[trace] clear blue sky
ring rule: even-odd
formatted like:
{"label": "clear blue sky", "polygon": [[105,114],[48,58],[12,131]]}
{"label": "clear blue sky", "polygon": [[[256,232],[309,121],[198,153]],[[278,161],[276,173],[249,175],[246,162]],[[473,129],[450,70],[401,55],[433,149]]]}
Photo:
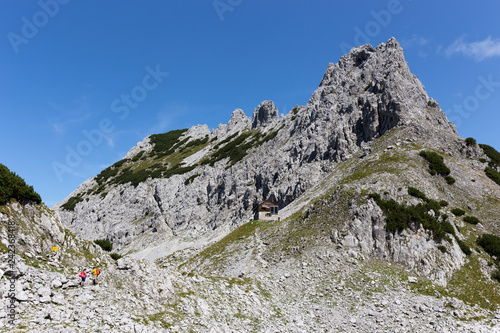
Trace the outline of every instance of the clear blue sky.
{"label": "clear blue sky", "polygon": [[[234,108],[242,108],[248,116],[262,100],[272,99],[282,113],[287,113],[295,104],[304,105],[320,82],[329,62],[336,62],[348,47],[368,43],[377,45],[393,36],[403,45],[410,68],[456,124],[461,137],[471,136],[500,150],[498,130],[500,105],[500,3],[493,1],[341,1],[197,0],[147,1],[47,0],[35,1],[1,0],[0,5],[0,162],[19,174],[40,193],[45,203],[50,206],[63,199],[81,183],[123,157],[129,149],[148,135],[201,124],[214,128],[220,123],[227,123]],[[72,150],[79,156],[68,159]]]}

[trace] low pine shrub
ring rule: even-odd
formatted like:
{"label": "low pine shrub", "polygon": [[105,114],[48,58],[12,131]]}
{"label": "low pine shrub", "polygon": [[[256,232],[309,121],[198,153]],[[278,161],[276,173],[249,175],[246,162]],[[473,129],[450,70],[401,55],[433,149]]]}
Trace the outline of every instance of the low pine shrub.
{"label": "low pine shrub", "polygon": [[[440,213],[439,210],[441,207],[438,202],[427,198],[423,193],[418,190],[413,188],[409,188],[409,192],[413,193],[413,195],[423,199],[425,203],[420,203],[414,206],[410,206],[397,203],[394,199],[385,200],[377,193],[373,193],[368,196],[374,200],[384,213],[386,222],[385,229],[391,232],[398,232],[408,228],[416,230],[421,226],[427,230],[431,230],[435,240],[447,239],[447,234],[455,234],[454,229],[450,223],[446,221],[439,222]],[[429,214],[429,210],[434,210],[435,216]]]}
{"label": "low pine shrub", "polygon": [[455,208],[450,211],[456,216],[463,216],[465,213],[465,211],[461,209],[457,208]]}
{"label": "low pine shrub", "polygon": [[477,238],[477,244],[483,248],[487,253],[493,256],[500,257],[500,237],[490,234],[484,234]]}
{"label": "low pine shrub", "polygon": [[500,268],[498,268],[492,273],[491,277],[499,282],[500,282]]}
{"label": "low pine shrub", "polygon": [[452,177],[450,176],[446,176],[445,178],[446,182],[450,185],[454,184],[456,180]]}
{"label": "low pine shrub", "polygon": [[13,199],[21,203],[25,201],[30,201],[34,202],[38,204],[42,202],[40,195],[36,192],[35,192],[33,187],[26,184],[23,178],[15,173],[10,171],[7,167],[0,163],[0,205],[3,205],[9,202]]}
{"label": "low pine shrub", "polygon": [[429,201],[428,200],[424,193],[423,193],[419,190],[413,187],[408,187],[408,194],[417,198],[419,198],[425,201]]}
{"label": "low pine shrub", "polygon": [[471,216],[467,216],[463,218],[464,221],[468,223],[476,225],[477,224],[481,223],[481,222],[478,218]]}
{"label": "low pine shrub", "polygon": [[490,158],[492,163],[498,166],[500,166],[500,153],[494,148],[488,145],[483,144],[479,144],[485,154]]}
{"label": "low pine shrub", "polygon": [[499,185],[500,185],[500,172],[496,171],[495,169],[490,167],[486,167],[485,170],[486,175],[495,182]]}
{"label": "low pine shrub", "polygon": [[470,137],[469,137],[465,139],[465,141],[468,147],[469,146],[475,146],[476,144],[476,140],[474,138]]}
{"label": "low pine shrub", "polygon": [[457,240],[457,242],[459,246],[463,253],[469,256],[473,253],[472,252],[470,248],[466,243],[461,240]]}
{"label": "low pine shrub", "polygon": [[433,170],[437,173],[441,175],[446,176],[450,174],[450,169],[445,165],[444,160],[442,156],[434,152],[426,151],[420,151],[420,156],[424,157],[429,163],[429,168],[431,171]]}
{"label": "low pine shrub", "polygon": [[186,129],[182,129],[180,130],[174,130],[166,133],[160,134],[151,135],[150,140],[153,145],[152,153],[160,157],[165,156],[172,154],[179,145],[178,139],[188,130]]}
{"label": "low pine shrub", "polygon": [[65,210],[73,211],[77,203],[83,201],[83,198],[77,195],[68,199],[68,200],[65,204],[61,205],[61,209],[62,208]]}
{"label": "low pine shrub", "polygon": [[94,243],[98,245],[104,250],[108,252],[110,252],[112,249],[112,244],[109,239],[98,239],[93,241],[95,242]]}
{"label": "low pine shrub", "polygon": [[112,253],[111,252],[110,257],[116,261],[117,260],[123,257],[121,256],[123,255],[121,255],[117,253]]}
{"label": "low pine shrub", "polygon": [[442,200],[438,203],[443,207],[445,207],[449,205],[449,203],[447,201],[443,200]]}
{"label": "low pine shrub", "polygon": [[194,175],[193,175],[186,179],[184,183],[186,185],[188,185],[193,182],[193,180],[199,176],[200,176],[200,174],[196,174]]}

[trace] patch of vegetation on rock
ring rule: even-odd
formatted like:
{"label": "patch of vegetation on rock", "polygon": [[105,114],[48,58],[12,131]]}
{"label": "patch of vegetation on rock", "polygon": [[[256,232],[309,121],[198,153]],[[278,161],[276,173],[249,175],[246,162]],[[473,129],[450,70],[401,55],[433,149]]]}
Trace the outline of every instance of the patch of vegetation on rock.
{"label": "patch of vegetation on rock", "polygon": [[467,146],[475,146],[476,144],[476,140],[474,139],[475,138],[469,137],[465,139],[465,144],[466,142]]}
{"label": "patch of vegetation on rock", "polygon": [[449,205],[449,204],[446,200],[442,200],[438,203],[443,207],[445,207]]}
{"label": "patch of vegetation on rock", "polygon": [[21,203],[27,201],[31,201],[40,204],[42,200],[39,194],[35,192],[32,186],[27,185],[23,178],[15,173],[10,171],[4,164],[0,164],[0,205],[3,205],[9,202],[13,199]]}
{"label": "patch of vegetation on rock", "polygon": [[[381,198],[379,194],[373,193],[369,195],[383,211],[386,218],[386,230],[393,232],[399,232],[409,228],[416,231],[421,225],[425,229],[431,231],[434,239],[438,240],[445,239],[448,234],[455,234],[454,227],[445,219],[439,221],[441,205],[437,201],[427,198],[424,193],[413,187],[408,187],[408,193],[413,196],[422,199],[425,203],[420,203],[414,206],[400,204],[393,199],[386,200]],[[428,213],[434,210],[434,216]]]}
{"label": "patch of vegetation on rock", "polygon": [[116,261],[117,260],[123,257],[121,256],[123,255],[121,255],[117,253],[112,253],[111,252],[110,257]]}
{"label": "patch of vegetation on rock", "polygon": [[422,151],[418,154],[425,158],[429,163],[429,171],[434,171],[434,172],[443,176],[448,176],[451,172],[449,168],[445,165],[444,160],[442,156],[434,152],[426,151]]}
{"label": "patch of vegetation on rock", "polygon": [[465,211],[461,209],[457,208],[455,208],[450,211],[456,216],[461,216],[465,215]]}
{"label": "patch of vegetation on rock", "polygon": [[446,247],[442,245],[440,245],[437,247],[442,253],[446,253],[447,251]]}
{"label": "patch of vegetation on rock", "polygon": [[81,196],[77,195],[68,199],[66,203],[60,206],[64,209],[66,210],[73,211],[77,203],[81,202],[84,200]]}
{"label": "patch of vegetation on rock", "polygon": [[500,154],[496,149],[491,146],[484,144],[479,144],[485,154],[490,158],[491,162],[497,166],[500,166]]}
{"label": "patch of vegetation on rock", "polygon": [[481,222],[478,218],[471,216],[467,216],[463,218],[464,221],[468,223],[476,225],[477,224],[481,223]]}
{"label": "patch of vegetation on rock", "polygon": [[473,253],[472,252],[470,248],[464,241],[457,239],[457,242],[459,246],[463,253],[469,256]]}
{"label": "patch of vegetation on rock", "polygon": [[150,155],[155,155],[159,157],[166,156],[171,154],[182,144],[178,140],[188,129],[181,129],[177,130],[170,131],[166,133],[160,134],[155,134],[150,136],[150,140],[153,145],[153,148]]}
{"label": "patch of vegetation on rock", "polygon": [[452,177],[450,176],[446,176],[445,178],[446,182],[450,185],[454,184],[456,180]]}
{"label": "patch of vegetation on rock", "polygon": [[208,164],[212,167],[217,162],[226,158],[229,158],[229,164],[232,166],[241,160],[247,155],[247,151],[251,149],[259,146],[268,141],[273,139],[283,127],[283,126],[276,130],[270,132],[262,139],[262,133],[258,131],[247,131],[242,133],[236,137],[237,133],[233,134],[213,147],[217,150],[208,158],[201,162],[201,164]]}
{"label": "patch of vegetation on rock", "polygon": [[500,185],[500,172],[496,171],[494,168],[490,167],[486,167],[485,170],[485,172],[488,177],[499,185]]}
{"label": "patch of vegetation on rock", "polygon": [[492,256],[496,256],[498,259],[500,256],[500,237],[492,234],[484,234],[480,236],[479,236],[476,242],[480,246],[489,254]]}
{"label": "patch of vegetation on rock", "polygon": [[184,183],[186,185],[188,185],[194,181],[194,179],[196,179],[199,175],[200,177],[200,174],[197,174],[193,175],[186,179]]}
{"label": "patch of vegetation on rock", "polygon": [[104,250],[108,252],[110,252],[112,249],[112,244],[110,240],[108,239],[98,239],[93,241],[95,242],[94,243],[98,245]]}

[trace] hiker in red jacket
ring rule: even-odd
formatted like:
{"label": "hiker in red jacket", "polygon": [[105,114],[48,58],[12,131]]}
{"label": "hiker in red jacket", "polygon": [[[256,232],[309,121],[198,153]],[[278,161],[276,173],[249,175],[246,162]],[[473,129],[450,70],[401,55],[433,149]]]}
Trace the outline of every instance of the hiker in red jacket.
{"label": "hiker in red jacket", "polygon": [[81,282],[81,286],[82,288],[85,284],[85,281],[87,276],[86,271],[84,268],[80,274],[79,273],[79,278],[80,276],[82,280]]}

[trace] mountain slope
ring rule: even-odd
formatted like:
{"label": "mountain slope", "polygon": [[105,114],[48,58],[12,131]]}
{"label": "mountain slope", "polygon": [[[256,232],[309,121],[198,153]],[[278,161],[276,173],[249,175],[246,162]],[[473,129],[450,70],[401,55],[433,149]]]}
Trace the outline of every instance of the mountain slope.
{"label": "mountain slope", "polygon": [[80,236],[89,239],[109,237],[117,247],[126,251],[137,251],[157,245],[157,250],[135,255],[156,257],[186,245],[218,238],[252,218],[252,208],[262,200],[271,199],[284,208],[327,175],[338,162],[344,161],[368,146],[373,139],[379,137],[392,128],[403,126],[415,126],[424,131],[428,128],[436,128],[457,138],[455,128],[446,118],[436,102],[427,96],[422,85],[410,71],[398,42],[392,39],[374,49],[369,45],[356,48],[341,58],[338,64],[329,66],[318,88],[306,106],[297,106],[284,117],[278,119],[278,111],[271,101],[261,103],[250,120],[240,109],[234,112],[229,123],[210,132],[205,125],[148,137],[129,152],[127,157],[81,185],[69,198],[54,207],[59,211],[61,220]]}

